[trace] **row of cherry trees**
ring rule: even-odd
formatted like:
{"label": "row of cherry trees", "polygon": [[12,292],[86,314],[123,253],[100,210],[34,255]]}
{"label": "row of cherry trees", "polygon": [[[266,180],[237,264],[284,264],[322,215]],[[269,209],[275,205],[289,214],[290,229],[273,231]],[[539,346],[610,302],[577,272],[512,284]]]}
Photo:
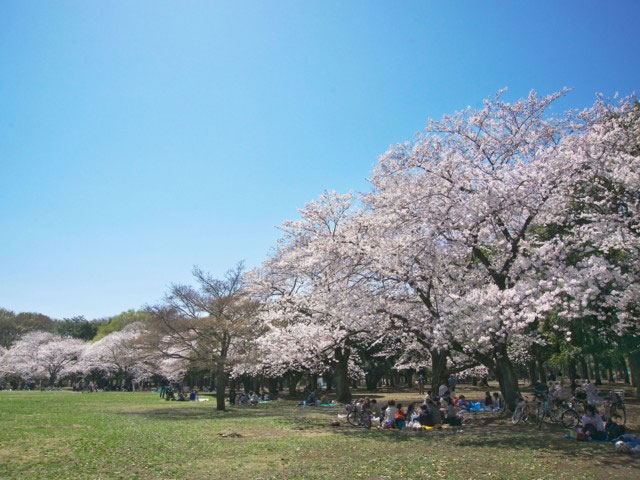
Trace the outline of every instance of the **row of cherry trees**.
{"label": "row of cherry trees", "polygon": [[145,323],[134,323],[91,344],[39,332],[25,336],[1,356],[0,369],[29,379],[46,378],[51,382],[63,376],[95,370],[142,379],[154,374],[177,379],[191,366],[212,371],[218,390],[218,408],[224,409],[224,390],[228,375],[291,379],[293,386],[302,373],[323,373],[333,378],[340,401],[350,401],[350,379],[361,378],[376,386],[375,364],[398,369],[429,369],[434,389],[451,373],[481,369],[493,373],[510,407],[518,395],[518,368],[527,365],[532,378],[550,358],[585,368],[585,356],[612,349],[625,354],[636,386],[640,386],[640,358],[638,328],[640,225],[638,221],[640,194],[640,109],[634,99],[625,99],[614,105],[601,99],[584,111],[551,116],[550,106],[567,92],[540,97],[534,93],[512,104],[502,100],[502,92],[478,109],[468,109],[431,122],[416,140],[391,147],[378,161],[371,175],[371,190],[362,194],[326,192],[303,208],[298,219],[283,223],[283,234],[273,254],[260,267],[244,274],[241,264],[219,280],[195,269],[198,288],[174,285],[162,304],[147,308]]}
{"label": "row of cherry trees", "polygon": [[512,407],[519,392],[514,362],[525,362],[554,342],[572,345],[572,336],[603,338],[611,345],[637,339],[638,269],[640,179],[639,108],[630,98],[614,106],[599,99],[591,109],[552,117],[548,107],[567,92],[542,97],[535,94],[514,103],[505,103],[499,94],[478,110],[469,109],[427,124],[426,131],[413,142],[394,146],[379,159],[371,177],[372,191],[359,195],[327,192],[301,210],[300,219],[283,224],[284,233],[273,256],[252,274],[252,289],[262,302],[261,316],[271,331],[257,340],[257,358],[235,368],[241,371],[277,375],[290,370],[333,368],[339,399],[350,400],[348,374],[358,375],[359,352],[376,349],[379,355],[399,355],[406,366],[430,365],[436,386],[449,373],[481,364],[494,373],[508,404]]}

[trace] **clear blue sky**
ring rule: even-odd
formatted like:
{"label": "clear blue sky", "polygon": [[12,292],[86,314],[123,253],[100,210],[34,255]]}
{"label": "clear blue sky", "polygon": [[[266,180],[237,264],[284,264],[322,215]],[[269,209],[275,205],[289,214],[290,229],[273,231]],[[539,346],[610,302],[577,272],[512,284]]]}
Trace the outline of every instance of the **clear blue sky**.
{"label": "clear blue sky", "polygon": [[410,139],[424,127],[426,119],[476,104],[506,85],[509,99],[524,96],[533,88],[544,94],[569,86],[575,89],[559,109],[591,105],[595,92],[628,94],[640,87],[640,1],[462,1],[314,2],[70,1],[0,0],[0,306],[18,311],[38,311],[57,318],[80,315],[93,319],[158,301],[172,282],[189,282],[193,264],[219,275],[243,258],[252,267],[266,258],[278,235],[276,227],[324,189],[365,190],[370,168],[390,144]]}

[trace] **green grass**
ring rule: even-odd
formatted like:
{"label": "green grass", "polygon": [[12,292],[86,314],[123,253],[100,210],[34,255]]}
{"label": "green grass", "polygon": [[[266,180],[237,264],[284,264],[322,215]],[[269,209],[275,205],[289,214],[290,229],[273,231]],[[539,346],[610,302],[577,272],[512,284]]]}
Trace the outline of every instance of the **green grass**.
{"label": "green grass", "polygon": [[[523,479],[640,478],[640,462],[614,452],[611,445],[573,442],[563,439],[564,431],[548,425],[540,432],[530,426],[512,426],[507,420],[488,415],[478,416],[472,425],[463,427],[464,432],[453,430],[423,433],[365,430],[344,426],[331,428],[330,423],[343,409],[297,408],[294,401],[280,401],[251,408],[235,408],[228,412],[216,412],[214,402],[190,403],[161,401],[154,393],[0,392],[0,479],[191,479],[229,478],[256,479],[283,478],[315,479],[352,478],[384,479],[389,478],[423,479],[427,478],[472,479],[484,478]],[[406,402],[412,394],[393,394]],[[240,437],[222,437],[231,432],[239,433]]]}

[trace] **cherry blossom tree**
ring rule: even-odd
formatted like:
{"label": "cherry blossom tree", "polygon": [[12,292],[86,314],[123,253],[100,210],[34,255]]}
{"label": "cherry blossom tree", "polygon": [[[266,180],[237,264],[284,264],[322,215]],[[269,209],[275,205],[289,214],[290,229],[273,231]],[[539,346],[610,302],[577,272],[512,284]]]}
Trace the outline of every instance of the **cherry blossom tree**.
{"label": "cherry blossom tree", "polygon": [[354,355],[357,349],[372,344],[385,328],[379,323],[385,319],[375,307],[379,297],[374,292],[380,287],[370,276],[366,256],[355,247],[366,232],[362,229],[356,214],[357,206],[353,194],[338,194],[334,192],[327,192],[308,204],[300,211],[300,220],[286,221],[282,227],[284,234],[275,253],[253,276],[253,291],[263,302],[262,319],[272,329],[261,341],[260,349],[266,352],[277,352],[280,357],[275,363],[281,371],[303,369],[317,369],[329,364],[334,370],[338,400],[344,402],[352,400],[349,385],[350,366],[355,373]]}
{"label": "cherry blossom tree", "polygon": [[73,372],[78,359],[85,349],[87,344],[81,340],[63,337],[47,332],[32,332],[25,335],[13,344],[3,357],[2,361],[5,370],[9,373],[17,375],[26,381],[48,380],[49,385],[54,385],[57,380]]}
{"label": "cherry blossom tree", "polygon": [[127,325],[121,330],[112,333],[89,345],[81,358],[77,368],[85,373],[95,370],[100,371],[108,377],[121,379],[123,381],[130,381],[135,390],[135,384],[152,376],[157,368],[149,367],[136,347],[135,343],[144,331],[144,325],[138,322]]}
{"label": "cherry blossom tree", "polygon": [[[404,293],[414,295],[423,305],[425,323],[419,329],[430,334],[425,338],[440,350],[452,348],[471,357],[495,372],[508,405],[513,408],[518,392],[517,379],[508,352],[510,341],[528,339],[524,334],[540,315],[547,313],[551,306],[538,303],[540,287],[538,266],[531,261],[532,252],[541,246],[532,242],[536,228],[557,205],[555,198],[571,168],[559,159],[561,140],[578,128],[569,117],[548,117],[548,107],[566,92],[540,97],[533,92],[525,99],[512,103],[502,101],[500,92],[494,99],[486,100],[482,109],[469,109],[430,123],[415,142],[394,146],[380,160],[371,179],[375,190],[366,198],[378,226],[377,263],[380,269],[404,284]],[[405,321],[417,311],[405,305],[406,314],[391,312]]]}

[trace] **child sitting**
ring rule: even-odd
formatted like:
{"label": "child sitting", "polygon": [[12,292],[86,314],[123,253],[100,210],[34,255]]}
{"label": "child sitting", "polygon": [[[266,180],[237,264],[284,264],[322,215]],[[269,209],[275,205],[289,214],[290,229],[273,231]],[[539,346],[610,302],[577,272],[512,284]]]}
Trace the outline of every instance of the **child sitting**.
{"label": "child sitting", "polygon": [[488,390],[485,394],[484,406],[488,408],[491,407],[493,407],[493,401],[491,395],[489,391]]}
{"label": "child sitting", "polygon": [[396,428],[400,429],[400,430],[404,429],[405,424],[406,416],[402,409],[402,404],[398,403],[400,404],[397,404],[397,410],[394,416],[395,424]]}
{"label": "child sitting", "polygon": [[460,409],[466,409],[467,405],[466,399],[464,395],[461,395],[458,400],[457,405]]}

